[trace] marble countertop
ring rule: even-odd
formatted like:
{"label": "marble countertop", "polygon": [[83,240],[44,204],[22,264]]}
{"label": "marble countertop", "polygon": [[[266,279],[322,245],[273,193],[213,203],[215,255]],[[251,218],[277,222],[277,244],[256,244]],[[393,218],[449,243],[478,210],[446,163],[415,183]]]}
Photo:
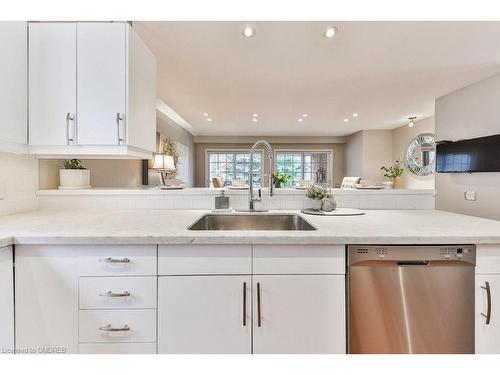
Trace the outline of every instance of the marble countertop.
{"label": "marble countertop", "polygon": [[[318,230],[312,231],[189,231],[187,227],[209,211],[186,210],[179,211],[169,210],[61,210],[47,211],[39,210],[30,212],[0,217],[0,246],[15,244],[243,244],[429,244],[473,244],[500,243],[500,221],[496,221],[434,210],[367,210],[365,215],[344,217],[324,217],[299,214]],[[298,211],[275,211],[271,213],[298,213]]]}

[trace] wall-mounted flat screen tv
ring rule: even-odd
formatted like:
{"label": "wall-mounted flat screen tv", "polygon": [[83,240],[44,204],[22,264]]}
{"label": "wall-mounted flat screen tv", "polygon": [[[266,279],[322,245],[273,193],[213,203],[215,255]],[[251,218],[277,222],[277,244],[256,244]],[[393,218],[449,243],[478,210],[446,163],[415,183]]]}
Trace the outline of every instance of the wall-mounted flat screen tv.
{"label": "wall-mounted flat screen tv", "polygon": [[438,142],[436,149],[436,171],[439,173],[452,173],[491,172],[500,172],[500,134],[485,137],[463,140],[452,142]]}

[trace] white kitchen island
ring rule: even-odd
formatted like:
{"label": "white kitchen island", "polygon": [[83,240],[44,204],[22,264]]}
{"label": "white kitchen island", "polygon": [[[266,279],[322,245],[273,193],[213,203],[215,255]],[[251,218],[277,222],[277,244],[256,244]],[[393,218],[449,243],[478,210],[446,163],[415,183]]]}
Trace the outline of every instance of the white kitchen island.
{"label": "white kitchen island", "polygon": [[488,281],[495,302],[500,296],[497,291],[500,268],[500,222],[432,210],[367,210],[365,215],[348,217],[323,217],[303,215],[293,210],[274,211],[269,214],[295,213],[300,215],[317,229],[313,231],[194,231],[186,229],[208,211],[198,210],[42,210],[0,217],[0,240],[3,247],[13,245],[15,254],[16,348],[19,352],[112,353],[346,353],[345,244],[477,244],[476,315],[476,352],[500,352],[494,302],[491,323],[486,325],[482,315],[486,310],[486,296],[481,288]]}

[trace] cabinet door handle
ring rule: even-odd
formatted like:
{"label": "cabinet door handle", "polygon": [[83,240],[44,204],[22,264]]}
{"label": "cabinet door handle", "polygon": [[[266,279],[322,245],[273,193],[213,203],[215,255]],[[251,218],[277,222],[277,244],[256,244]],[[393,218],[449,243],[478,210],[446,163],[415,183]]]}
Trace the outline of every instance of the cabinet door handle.
{"label": "cabinet door handle", "polygon": [[116,115],[117,133],[118,146],[119,145],[121,145],[124,140],[121,136],[120,133],[120,122],[121,120],[122,122],[123,118],[119,112]]}
{"label": "cabinet door handle", "polygon": [[105,258],[101,258],[100,257],[99,262],[108,263],[130,263],[130,259],[128,258],[123,258],[119,259],[115,258],[107,257]]}
{"label": "cabinet door handle", "polygon": [[485,286],[481,286],[482,289],[486,290],[487,300],[487,314],[481,313],[482,316],[486,318],[485,324],[489,325],[490,324],[491,316],[491,309],[492,305],[491,296],[491,291],[489,282],[485,282]]}
{"label": "cabinet door handle", "polygon": [[257,282],[257,323],[258,327],[261,327],[262,325],[261,306],[261,295],[260,284],[261,283]]}
{"label": "cabinet door handle", "polygon": [[246,326],[246,314],[247,306],[246,308],[247,302],[246,303],[247,295],[247,283],[245,282],[243,282],[243,318],[242,322],[243,326]]}
{"label": "cabinet door handle", "polygon": [[69,145],[73,143],[74,142],[74,138],[70,138],[70,128],[69,130],[70,125],[70,121],[74,121],[74,116],[70,113],[68,112],[66,115],[66,131],[67,145]]}
{"label": "cabinet door handle", "polygon": [[100,327],[99,328],[100,331],[111,332],[123,332],[130,331],[130,327],[128,325],[124,325],[121,327],[112,327],[111,324],[108,324],[108,325]]}
{"label": "cabinet door handle", "polygon": [[119,293],[115,293],[111,291],[109,291],[105,292],[99,293],[99,296],[102,297],[130,297],[130,292],[126,291]]}

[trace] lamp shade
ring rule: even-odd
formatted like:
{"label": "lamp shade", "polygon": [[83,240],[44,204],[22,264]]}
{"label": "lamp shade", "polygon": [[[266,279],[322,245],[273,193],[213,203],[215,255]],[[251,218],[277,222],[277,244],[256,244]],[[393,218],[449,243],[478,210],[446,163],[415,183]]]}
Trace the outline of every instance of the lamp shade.
{"label": "lamp shade", "polygon": [[152,168],[155,169],[166,170],[175,171],[175,167],[174,160],[173,156],[169,155],[157,154],[154,157],[154,159]]}

